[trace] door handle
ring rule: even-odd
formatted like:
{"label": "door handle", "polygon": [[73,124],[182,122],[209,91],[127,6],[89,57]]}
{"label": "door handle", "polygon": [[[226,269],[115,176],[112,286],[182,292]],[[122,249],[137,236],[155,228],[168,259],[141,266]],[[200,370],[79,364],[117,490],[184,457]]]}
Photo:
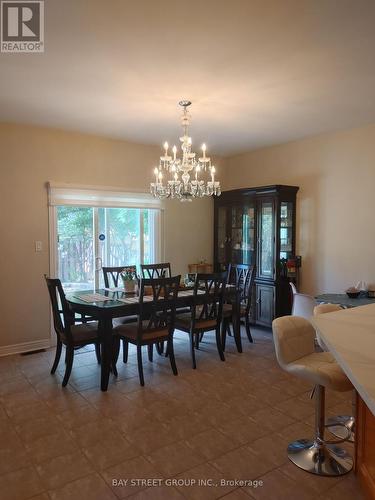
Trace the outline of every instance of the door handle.
{"label": "door handle", "polygon": [[96,257],[95,259],[96,265],[96,269],[94,270],[99,271],[102,269],[102,258],[100,257]]}

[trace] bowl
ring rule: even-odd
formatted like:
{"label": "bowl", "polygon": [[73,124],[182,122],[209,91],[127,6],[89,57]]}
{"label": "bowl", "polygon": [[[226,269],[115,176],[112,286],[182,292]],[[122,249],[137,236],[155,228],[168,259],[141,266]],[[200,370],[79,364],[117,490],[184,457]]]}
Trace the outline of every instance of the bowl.
{"label": "bowl", "polygon": [[359,291],[346,291],[347,296],[350,298],[358,298],[361,292]]}

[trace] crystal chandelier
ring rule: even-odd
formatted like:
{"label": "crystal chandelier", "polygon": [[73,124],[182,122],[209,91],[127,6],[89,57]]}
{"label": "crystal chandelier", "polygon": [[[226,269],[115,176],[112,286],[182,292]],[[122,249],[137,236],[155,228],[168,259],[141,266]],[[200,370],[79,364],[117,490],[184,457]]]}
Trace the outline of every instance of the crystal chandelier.
{"label": "crystal chandelier", "polygon": [[[187,108],[191,105],[191,101],[183,100],[178,103],[183,109],[181,120],[183,130],[183,134],[180,138],[182,154],[181,158],[177,158],[177,148],[174,144],[172,151],[173,156],[168,155],[169,146],[167,142],[164,143],[164,154],[160,157],[159,166],[154,168],[155,182],[150,183],[150,191],[153,196],[161,199],[168,198],[176,198],[182,201],[190,201],[194,198],[198,198],[215,195],[219,197],[221,193],[220,182],[215,180],[215,176],[216,168],[211,164],[211,160],[206,154],[206,145],[202,144],[202,156],[197,159],[196,153],[192,152],[192,140],[189,135],[190,115]],[[201,178],[208,171],[210,179],[206,181]],[[164,184],[164,175],[167,181]]]}

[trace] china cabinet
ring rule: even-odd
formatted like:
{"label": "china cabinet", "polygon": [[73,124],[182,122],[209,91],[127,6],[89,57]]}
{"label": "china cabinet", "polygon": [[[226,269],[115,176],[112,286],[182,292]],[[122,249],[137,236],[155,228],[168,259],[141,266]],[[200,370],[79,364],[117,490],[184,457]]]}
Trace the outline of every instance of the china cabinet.
{"label": "china cabinet", "polygon": [[291,303],[289,284],[290,279],[297,281],[300,259],[295,257],[296,195],[299,187],[274,185],[270,186],[224,191],[220,197],[215,197],[214,224],[214,266],[217,271],[226,269],[229,263],[246,264],[256,266],[256,276],[254,284],[254,296],[252,318],[255,323],[269,327],[275,317],[290,313]]}

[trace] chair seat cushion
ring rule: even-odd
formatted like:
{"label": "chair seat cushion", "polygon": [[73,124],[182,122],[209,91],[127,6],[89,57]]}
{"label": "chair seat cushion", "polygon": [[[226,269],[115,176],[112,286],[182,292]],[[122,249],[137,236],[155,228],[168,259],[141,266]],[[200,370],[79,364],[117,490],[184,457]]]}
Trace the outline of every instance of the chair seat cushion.
{"label": "chair seat cushion", "polygon": [[91,322],[74,325],[71,326],[71,331],[74,345],[77,345],[94,342],[98,340],[98,322],[94,321],[96,322]]}
{"label": "chair seat cushion", "polygon": [[314,384],[314,385],[318,384],[331,389],[342,392],[351,390],[353,387],[351,383],[341,368],[335,360],[332,354],[328,352],[314,352],[287,364],[285,368],[288,372]]}
{"label": "chair seat cushion", "polygon": [[[128,339],[132,341],[136,341],[138,336],[138,323],[130,323],[116,326],[113,330],[113,333],[120,336],[122,338]],[[164,340],[168,337],[169,333],[168,328],[160,329],[155,329],[148,331],[146,331],[148,325],[148,321],[143,321],[143,330],[142,339],[146,341],[153,340]]]}
{"label": "chair seat cushion", "polygon": [[[180,330],[189,332],[191,327],[191,313],[184,314],[180,315],[176,318],[175,328]],[[205,319],[207,320],[202,319],[195,322],[195,330],[206,330],[208,331],[216,328],[217,324],[216,319]]]}

